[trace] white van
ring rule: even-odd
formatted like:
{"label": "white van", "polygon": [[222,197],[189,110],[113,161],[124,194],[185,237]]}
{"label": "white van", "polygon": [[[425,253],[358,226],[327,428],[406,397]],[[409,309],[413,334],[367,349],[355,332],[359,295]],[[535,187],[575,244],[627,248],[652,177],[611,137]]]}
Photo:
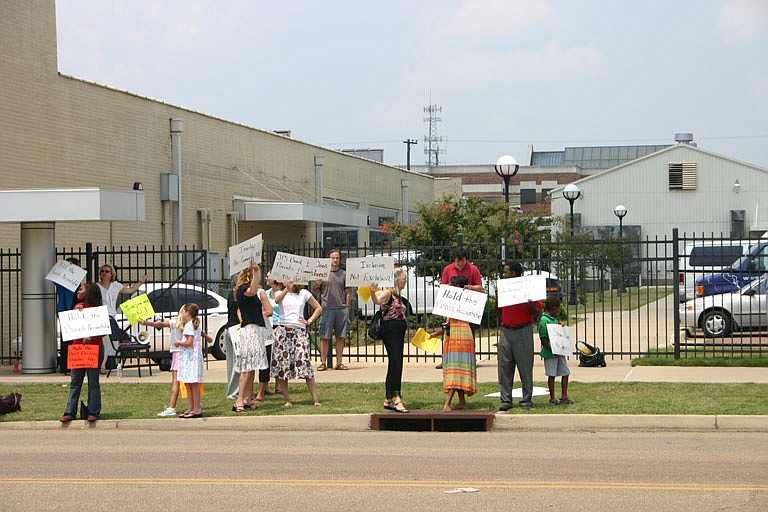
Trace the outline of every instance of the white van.
{"label": "white van", "polygon": [[684,250],[680,257],[679,269],[680,302],[696,298],[696,280],[703,275],[720,271],[726,268],[749,251],[750,244],[755,241],[741,240],[715,239],[717,240],[699,240],[686,242]]}

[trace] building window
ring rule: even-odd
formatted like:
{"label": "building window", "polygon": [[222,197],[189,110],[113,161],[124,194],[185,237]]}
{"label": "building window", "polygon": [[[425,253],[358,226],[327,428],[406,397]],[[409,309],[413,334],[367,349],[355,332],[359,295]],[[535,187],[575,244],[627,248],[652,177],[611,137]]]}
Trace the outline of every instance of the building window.
{"label": "building window", "polygon": [[531,204],[536,204],[536,189],[520,189],[520,205]]}
{"label": "building window", "polygon": [[668,163],[668,170],[669,190],[696,190],[697,184],[697,164],[694,162],[686,162],[682,163]]}
{"label": "building window", "polygon": [[541,192],[541,198],[540,202],[543,204],[545,204],[547,203],[547,199],[551,189],[542,189]]}

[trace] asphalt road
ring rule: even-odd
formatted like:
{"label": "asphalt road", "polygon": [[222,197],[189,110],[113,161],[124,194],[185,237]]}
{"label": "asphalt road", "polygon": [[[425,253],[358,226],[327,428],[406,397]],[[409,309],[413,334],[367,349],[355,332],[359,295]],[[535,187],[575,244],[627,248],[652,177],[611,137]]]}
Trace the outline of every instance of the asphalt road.
{"label": "asphalt road", "polygon": [[[768,433],[634,432],[493,432],[489,433],[220,431],[213,430],[141,431],[71,429],[54,431],[4,430],[0,450],[0,510],[122,510],[194,511],[198,510],[333,511],[356,510],[385,511],[480,510],[615,511],[653,510],[676,511],[768,511]],[[447,492],[470,488],[475,492]]]}

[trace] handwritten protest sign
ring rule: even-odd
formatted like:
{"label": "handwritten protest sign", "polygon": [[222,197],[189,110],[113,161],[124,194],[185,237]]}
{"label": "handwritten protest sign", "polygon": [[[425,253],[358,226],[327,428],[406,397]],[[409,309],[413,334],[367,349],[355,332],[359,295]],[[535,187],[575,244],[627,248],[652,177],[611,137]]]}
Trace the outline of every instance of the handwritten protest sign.
{"label": "handwritten protest sign", "polygon": [[367,287],[373,282],[377,283],[382,287],[390,287],[394,286],[394,258],[390,256],[379,256],[375,257],[355,258],[348,258],[346,262],[346,285],[352,287]]}
{"label": "handwritten protest sign", "polygon": [[487,299],[487,294],[471,290],[454,287],[447,285],[441,285],[438,290],[433,309],[433,314],[440,315],[477,324],[480,324]]}
{"label": "handwritten protest sign", "polygon": [[73,310],[63,311],[59,313],[60,327],[63,341],[91,337],[101,336],[110,334],[111,330],[107,306],[98,306],[100,307],[85,308],[81,310]]}
{"label": "handwritten protest sign", "polygon": [[291,281],[296,284],[306,285],[310,280],[323,279],[328,279],[330,272],[330,258],[315,258],[296,255],[288,253],[277,252],[274,259],[271,274],[272,279],[279,281]]}
{"label": "handwritten protest sign", "polygon": [[558,324],[547,324],[548,337],[552,353],[556,355],[570,356],[573,355],[573,347],[570,336],[570,330],[567,326],[563,326]]}
{"label": "handwritten protest sign", "polygon": [[229,248],[229,260],[230,276],[234,275],[248,268],[252,262],[261,264],[263,242],[262,233],[252,238]]}
{"label": "handwritten protest sign", "polygon": [[95,344],[79,344],[75,345],[69,345],[67,353],[67,365],[68,369],[99,368],[99,345]]}
{"label": "handwritten protest sign", "polygon": [[497,280],[498,303],[498,307],[502,307],[526,302],[529,300],[546,300],[546,277],[543,275],[530,275],[524,276]]}
{"label": "handwritten protest sign", "polygon": [[144,293],[120,304],[120,308],[128,320],[131,325],[136,325],[139,320],[145,320],[154,316],[155,312],[147,294]]}
{"label": "handwritten protest sign", "polygon": [[71,291],[76,292],[88,272],[78,266],[63,260],[60,260],[54,265],[46,276],[45,279],[60,285]]}

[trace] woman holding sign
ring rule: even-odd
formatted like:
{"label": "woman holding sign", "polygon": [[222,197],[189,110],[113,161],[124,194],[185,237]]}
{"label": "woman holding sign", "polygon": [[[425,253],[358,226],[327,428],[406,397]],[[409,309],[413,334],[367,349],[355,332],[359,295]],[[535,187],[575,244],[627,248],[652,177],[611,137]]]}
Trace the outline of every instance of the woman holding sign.
{"label": "woman holding sign", "polygon": [[[446,324],[430,332],[430,336],[435,337],[446,333],[446,340],[444,344],[443,365],[443,387],[447,397],[442,411],[449,411],[455,409],[462,409],[466,407],[465,396],[470,396],[477,392],[475,345],[470,326],[468,322],[462,320],[446,318]],[[449,285],[463,289],[468,283],[467,276],[459,275],[451,278]],[[452,408],[451,403],[455,394],[458,394],[459,401],[458,405]]]}
{"label": "woman holding sign", "polygon": [[377,293],[378,283],[371,283],[371,298],[374,304],[379,304],[382,312],[382,327],[381,334],[383,343],[387,352],[388,366],[385,383],[385,398],[383,408],[402,413],[409,413],[408,409],[403,405],[401,394],[404,340],[407,327],[406,317],[409,312],[410,306],[405,297],[401,297],[401,292],[407,284],[407,272],[403,269],[397,269],[394,273],[394,287],[384,289]]}
{"label": "woman holding sign", "polygon": [[[73,340],[72,346],[81,345],[87,345],[98,346],[98,356],[91,368],[71,368],[70,395],[64,413],[60,420],[63,424],[76,419],[78,403],[80,398],[84,376],[88,376],[88,413],[87,420],[92,423],[99,418],[101,407],[101,398],[99,378],[99,362],[103,355],[103,344],[102,337],[96,337],[77,339]],[[85,308],[102,306],[101,293],[97,284],[90,282],[81,284],[76,295],[77,303],[73,309],[81,310]]]}

